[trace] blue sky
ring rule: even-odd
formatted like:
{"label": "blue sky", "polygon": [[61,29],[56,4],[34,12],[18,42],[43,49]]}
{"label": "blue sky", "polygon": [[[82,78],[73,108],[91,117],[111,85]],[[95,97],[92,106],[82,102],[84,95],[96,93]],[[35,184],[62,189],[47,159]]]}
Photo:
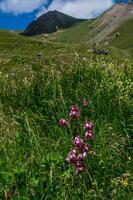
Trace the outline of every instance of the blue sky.
{"label": "blue sky", "polygon": [[[80,18],[85,18],[89,19],[95,17],[112,6],[113,4],[113,0],[0,0],[0,28],[3,29],[19,29],[17,30],[24,29],[27,25],[27,24],[33,20],[34,20],[42,14],[50,10],[57,10],[72,16]],[[128,0],[123,0],[126,1]]]}

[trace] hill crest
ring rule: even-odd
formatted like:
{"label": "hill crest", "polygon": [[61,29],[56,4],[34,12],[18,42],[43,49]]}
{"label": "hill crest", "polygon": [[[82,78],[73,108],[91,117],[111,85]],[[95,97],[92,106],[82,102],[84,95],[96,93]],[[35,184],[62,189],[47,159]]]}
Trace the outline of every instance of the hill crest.
{"label": "hill crest", "polygon": [[41,34],[46,33],[46,34],[55,32],[59,27],[59,29],[63,29],[68,28],[74,25],[79,22],[84,21],[84,19],[80,19],[76,18],[70,16],[55,10],[54,11],[50,11],[42,15],[34,21],[29,24],[26,29],[22,34],[28,36],[40,35]]}

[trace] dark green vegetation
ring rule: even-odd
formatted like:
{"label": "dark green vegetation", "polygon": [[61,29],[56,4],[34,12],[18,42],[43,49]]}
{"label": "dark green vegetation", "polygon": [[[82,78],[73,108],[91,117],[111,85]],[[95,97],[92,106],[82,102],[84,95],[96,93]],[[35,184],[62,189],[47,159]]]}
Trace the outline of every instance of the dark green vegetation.
{"label": "dark green vegetation", "polygon": [[[128,50],[123,52],[110,47],[110,53],[108,56],[100,55],[93,55],[88,44],[74,44],[60,43],[49,41],[40,37],[30,38],[19,36],[15,33],[11,33],[4,31],[0,31],[0,133],[0,199],[27,200],[82,200],[80,199],[89,200],[131,200],[133,195],[133,176],[132,171],[133,161],[132,137],[133,91],[133,76],[132,72],[133,66]],[[96,149],[97,154],[95,157],[90,150],[86,164],[86,171],[77,175],[71,166],[65,164],[65,160],[71,145],[73,134],[71,127],[63,128],[58,125],[58,120],[63,117],[68,117],[70,106],[76,104],[80,107],[82,118],[77,122],[78,132],[82,137],[84,136],[83,125],[84,120],[93,122],[95,135],[94,140],[90,142],[91,149]],[[88,108],[84,109],[82,105],[82,101],[85,97],[90,102]],[[37,58],[37,52],[44,52],[43,58]]]}

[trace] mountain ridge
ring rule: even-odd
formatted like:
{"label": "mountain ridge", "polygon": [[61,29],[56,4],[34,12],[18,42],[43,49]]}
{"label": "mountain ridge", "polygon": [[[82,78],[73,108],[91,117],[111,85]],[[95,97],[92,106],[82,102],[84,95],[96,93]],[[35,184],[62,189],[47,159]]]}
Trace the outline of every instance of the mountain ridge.
{"label": "mountain ridge", "polygon": [[[98,17],[92,20],[88,21],[82,22],[75,26],[62,31],[62,36],[61,41],[64,42],[78,43],[81,42],[86,42],[90,43],[104,41],[104,40],[108,40],[108,36],[109,38],[110,34],[114,34],[121,25],[131,19],[132,22],[133,16],[133,4],[115,4],[107,11]],[[53,38],[57,37],[57,40],[60,40],[60,35],[57,33],[56,32],[53,36]],[[131,29],[131,27],[128,28]]]}
{"label": "mountain ridge", "polygon": [[75,18],[65,14],[55,10],[54,11],[50,11],[42,15],[34,21],[33,21],[26,27],[25,31],[20,34],[28,36],[33,36],[43,34],[47,34],[55,32],[59,29],[63,29],[68,28],[75,25],[76,23],[87,20],[85,19],[81,19]]}

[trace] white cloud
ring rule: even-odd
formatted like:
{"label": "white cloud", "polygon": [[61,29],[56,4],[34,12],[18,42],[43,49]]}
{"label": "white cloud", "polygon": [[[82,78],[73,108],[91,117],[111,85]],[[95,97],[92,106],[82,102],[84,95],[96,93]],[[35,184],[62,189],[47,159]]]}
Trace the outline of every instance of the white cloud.
{"label": "white cloud", "polygon": [[4,12],[17,14],[26,13],[32,12],[36,9],[39,9],[45,2],[46,4],[48,0],[2,0],[4,1],[0,1],[0,10]]}
{"label": "white cloud", "polygon": [[37,12],[37,17],[38,17],[44,13],[51,10],[57,10],[59,11],[75,17],[82,18],[91,18],[95,17],[112,6],[113,4],[113,0],[53,0],[53,1],[47,10],[45,7],[42,7],[38,13]]}
{"label": "white cloud", "polygon": [[88,18],[88,19],[96,16],[107,9],[113,5],[113,0],[53,0],[48,9],[44,6],[50,1],[48,0],[0,0],[0,10],[4,12],[16,14],[28,13],[32,12],[37,9],[39,10],[39,11],[36,16],[38,17],[42,14],[48,11],[53,10],[57,10],[59,11],[75,17],[82,18]]}

